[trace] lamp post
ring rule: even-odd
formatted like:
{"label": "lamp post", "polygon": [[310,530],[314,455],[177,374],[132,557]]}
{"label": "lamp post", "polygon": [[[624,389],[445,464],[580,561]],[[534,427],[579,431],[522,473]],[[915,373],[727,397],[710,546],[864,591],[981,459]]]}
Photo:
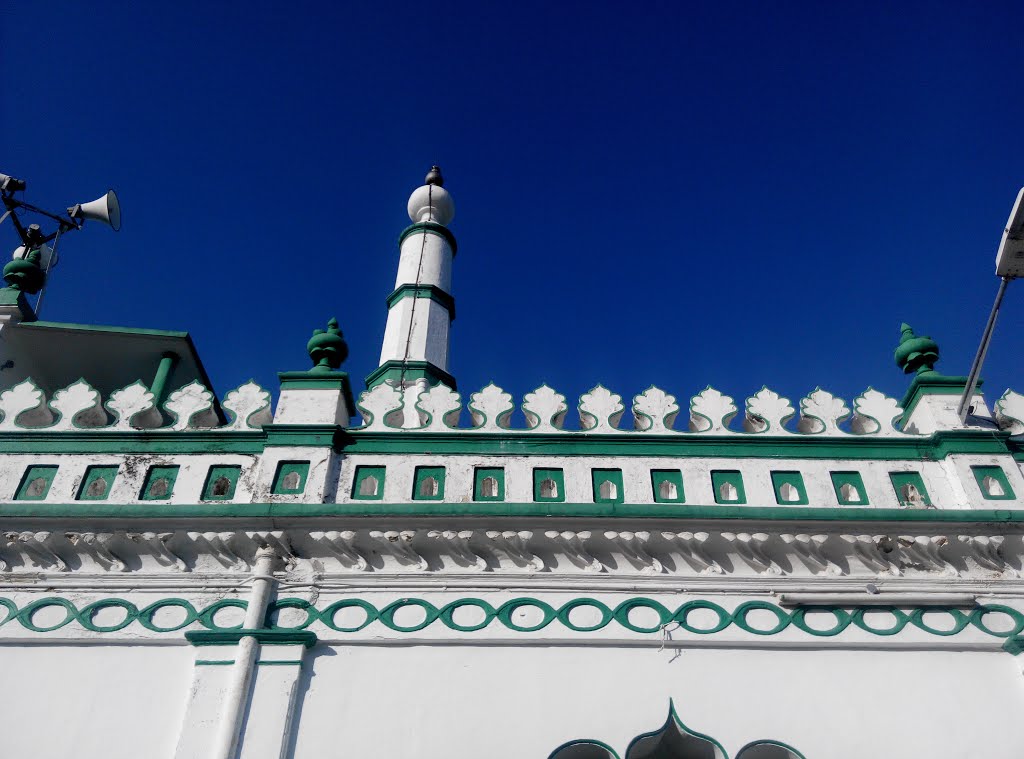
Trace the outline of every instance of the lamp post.
{"label": "lamp post", "polygon": [[967,384],[958,408],[958,413],[961,424],[965,424],[971,408],[970,401],[973,396],[992,336],[997,316],[1009,282],[1024,275],[1024,187],[1019,192],[1002,236],[996,258],[996,275],[1002,279],[976,355],[969,374]]}
{"label": "lamp post", "polygon": [[[37,316],[40,311],[49,271],[57,262],[57,249],[61,235],[68,231],[81,229],[87,218],[100,221],[108,225],[115,231],[120,231],[121,215],[118,199],[113,190],[91,202],[76,204],[67,208],[65,215],[56,214],[28,203],[15,195],[26,190],[26,181],[4,174],[0,174],[0,200],[6,210],[0,218],[0,224],[9,217],[18,232],[22,245],[14,251],[13,260],[4,267],[4,278],[11,286],[30,294],[38,293],[34,310]],[[44,232],[38,223],[25,224],[18,214],[31,214],[44,217],[57,223],[56,229],[48,234]],[[47,245],[52,241],[52,247]]]}

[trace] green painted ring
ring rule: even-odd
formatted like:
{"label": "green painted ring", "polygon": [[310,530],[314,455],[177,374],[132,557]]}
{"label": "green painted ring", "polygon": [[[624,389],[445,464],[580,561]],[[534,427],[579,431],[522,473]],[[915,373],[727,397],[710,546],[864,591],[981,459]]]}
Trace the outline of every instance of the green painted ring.
{"label": "green painted ring", "polygon": [[[916,609],[910,612],[910,620],[912,624],[922,630],[931,634],[946,637],[958,634],[966,627],[969,622],[969,617],[958,609],[952,608],[937,607],[928,609]],[[925,613],[934,613],[937,612],[944,612],[949,614],[953,619],[955,623],[953,628],[949,630],[941,630],[932,627],[925,622],[923,618]]]}
{"label": "green painted ring", "polygon": [[272,615],[284,609],[300,609],[306,612],[306,620],[297,625],[288,626],[280,624],[277,617],[274,618],[274,623],[268,626],[278,629],[289,630],[302,630],[308,627],[320,617],[317,611],[307,600],[299,598],[286,598],[272,602],[268,608],[268,618]]}
{"label": "green painted ring", "polygon": [[17,616],[18,610],[17,605],[9,599],[0,597],[0,605],[7,609],[8,613],[6,617],[0,622],[0,626],[2,626]]}
{"label": "green painted ring", "polygon": [[[619,624],[635,632],[648,633],[658,632],[664,625],[672,619],[672,615],[666,607],[653,599],[637,598],[621,602],[614,610],[613,617]],[[632,623],[629,618],[629,613],[636,608],[644,608],[653,610],[658,614],[659,622],[652,627],[639,626]]]}
{"label": "green painted ring", "polygon": [[[139,610],[134,604],[126,600],[114,598],[98,600],[88,605],[78,612],[78,621],[84,628],[93,632],[115,632],[125,628],[137,619]],[[100,611],[107,608],[122,608],[126,613],[124,619],[114,625],[96,625],[92,618]]]}
{"label": "green painted ring", "polygon": [[[737,607],[732,614],[732,619],[735,624],[746,632],[758,635],[774,635],[786,629],[792,623],[792,617],[782,609],[764,601],[748,601]],[[748,613],[755,610],[765,610],[771,612],[777,619],[776,625],[768,630],[761,630],[750,625],[747,621],[746,617]]]}
{"label": "green painted ring", "polygon": [[[190,625],[197,621],[199,617],[197,610],[190,602],[184,599],[172,598],[157,601],[143,608],[138,614],[137,619],[144,628],[154,632],[174,632]],[[161,627],[153,624],[153,615],[162,608],[176,607],[185,609],[186,615],[185,620],[176,625],[168,627]]]}
{"label": "green painted ring", "polygon": [[[416,632],[425,628],[437,620],[440,611],[434,605],[422,599],[404,598],[395,601],[387,605],[379,614],[380,621],[392,630],[399,632]],[[394,620],[394,616],[397,611],[408,606],[420,607],[426,614],[422,621],[414,625],[405,626],[397,624]]]}
{"label": "green painted ring", "polygon": [[[673,620],[677,622],[682,628],[692,633],[703,635],[717,633],[729,627],[733,622],[732,616],[722,607],[712,602],[704,600],[697,600],[684,603],[672,616]],[[715,612],[718,616],[718,621],[716,625],[710,628],[698,628],[689,624],[688,617],[690,612],[699,609],[706,609]]]}
{"label": "green painted ring", "polygon": [[[1008,638],[1019,635],[1024,629],[1024,615],[1012,608],[1004,605],[994,604],[980,606],[970,612],[969,619],[970,623],[980,630],[995,637]],[[1006,613],[1014,622],[1014,627],[1006,632],[995,631],[988,627],[984,622],[985,615],[991,613]]]}
{"label": "green painted ring", "polygon": [[[78,618],[77,610],[71,602],[63,598],[55,597],[34,601],[19,611],[17,617],[22,626],[34,632],[50,632],[61,628]],[[36,626],[32,620],[33,616],[38,610],[58,605],[66,611],[66,617],[55,625],[44,627]]]}
{"label": "green painted ring", "polygon": [[[556,614],[556,618],[565,626],[571,630],[578,632],[592,632],[603,628],[613,619],[613,613],[609,607],[596,599],[586,598],[572,599],[560,607]],[[593,625],[577,625],[570,620],[570,613],[574,610],[582,607],[590,607],[598,609],[601,614],[601,620]]]}
{"label": "green painted ring", "polygon": [[[556,618],[556,613],[552,606],[538,599],[524,598],[516,598],[502,604],[497,611],[497,618],[506,627],[517,632],[533,632],[543,629]],[[516,610],[526,606],[530,606],[541,609],[544,615],[543,619],[535,625],[529,626],[520,626],[512,620],[511,616]]]}
{"label": "green painted ring", "polygon": [[[893,607],[885,607],[883,606],[870,609],[860,608],[853,610],[851,615],[853,623],[861,629],[869,633],[880,636],[888,636],[897,634],[903,630],[910,621],[909,617],[903,610]],[[883,611],[891,613],[895,617],[896,621],[893,626],[886,628],[876,628],[868,624],[864,618],[864,614],[869,611]]]}
{"label": "green painted ring", "polygon": [[[360,599],[345,599],[334,602],[318,613],[321,622],[330,629],[340,632],[358,632],[373,622],[379,619],[379,612],[373,605]],[[359,625],[352,627],[339,627],[334,621],[334,616],[339,610],[353,607],[362,609],[367,615],[365,620]]]}
{"label": "green painted ring", "polygon": [[[814,607],[801,607],[790,614],[789,619],[792,624],[802,631],[815,636],[830,637],[840,634],[851,624],[851,614],[844,609],[827,607],[822,608]],[[814,628],[807,624],[805,619],[806,613],[812,611],[832,613],[836,622],[832,627],[825,629]]]}
{"label": "green painted ring", "polygon": [[[492,605],[482,599],[470,598],[465,598],[448,603],[441,609],[439,617],[443,624],[450,629],[462,632],[475,632],[488,626],[495,619],[496,611]],[[463,625],[456,622],[453,617],[455,610],[464,607],[474,607],[484,611],[484,618],[482,622],[470,625]]]}
{"label": "green painted ring", "polygon": [[234,625],[223,627],[216,625],[213,619],[216,613],[224,608],[236,608],[247,609],[248,605],[247,602],[240,599],[223,599],[207,607],[203,611],[199,613],[197,619],[203,626],[211,630],[220,631],[225,631],[241,629],[243,627],[244,621]]}

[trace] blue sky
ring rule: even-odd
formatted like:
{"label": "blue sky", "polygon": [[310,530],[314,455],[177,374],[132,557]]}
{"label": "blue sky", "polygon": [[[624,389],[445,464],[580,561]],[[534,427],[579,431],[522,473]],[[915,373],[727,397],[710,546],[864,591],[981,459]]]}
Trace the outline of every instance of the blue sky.
{"label": "blue sky", "polygon": [[[966,374],[997,287],[992,259],[1013,200],[1023,182],[1024,65],[1010,33],[1024,22],[1020,3],[561,3],[172,3],[0,3],[2,171],[29,180],[28,201],[58,209],[116,187],[125,213],[120,235],[93,224],[66,241],[46,296],[45,319],[190,331],[220,394],[250,377],[275,388],[275,372],[308,367],[304,346],[311,330],[337,315],[352,351],[346,366],[359,387],[377,362],[408,195],[434,161],[442,165],[457,206],[452,369],[465,396],[492,380],[519,397],[544,381],[573,398],[599,382],[628,398],[654,383],[684,399],[710,384],[740,400],[766,385],[796,400],[819,385],[850,399],[870,385],[899,397],[908,384],[891,359],[903,319],[940,342],[944,372]],[[1024,391],[1018,336],[1024,326],[1024,285],[1011,286],[984,374],[990,403],[1009,385]],[[15,234],[7,224],[0,233],[13,249]]]}

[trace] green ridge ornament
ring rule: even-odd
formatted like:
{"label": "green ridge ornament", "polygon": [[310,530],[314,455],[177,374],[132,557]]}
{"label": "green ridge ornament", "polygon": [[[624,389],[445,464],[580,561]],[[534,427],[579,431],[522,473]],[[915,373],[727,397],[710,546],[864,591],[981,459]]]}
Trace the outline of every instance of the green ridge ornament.
{"label": "green ridge ornament", "polygon": [[344,339],[336,318],[332,318],[328,323],[327,330],[315,329],[312,336],[307,344],[307,350],[314,364],[312,372],[327,373],[339,368],[341,364],[348,356],[348,346]]}
{"label": "green ridge ornament", "polygon": [[936,342],[927,336],[917,336],[908,324],[904,323],[901,326],[901,337],[900,342],[894,353],[895,362],[907,374],[915,372],[921,374],[934,371],[934,364],[939,360],[939,347]]}
{"label": "green ridge ornament", "polygon": [[41,289],[45,280],[45,274],[39,265],[41,255],[39,249],[34,249],[23,258],[16,258],[8,262],[3,269],[3,278],[10,288],[30,294],[35,294]]}

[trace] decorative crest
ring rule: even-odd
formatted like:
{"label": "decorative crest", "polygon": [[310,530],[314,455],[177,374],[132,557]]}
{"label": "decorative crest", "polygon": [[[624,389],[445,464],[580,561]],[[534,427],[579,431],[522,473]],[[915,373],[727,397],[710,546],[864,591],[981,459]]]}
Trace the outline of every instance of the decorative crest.
{"label": "decorative crest", "polygon": [[939,347],[936,342],[927,336],[917,336],[908,324],[904,323],[901,326],[901,337],[900,342],[894,353],[894,358],[897,365],[907,374],[915,372],[921,374],[934,371],[934,364],[939,360]]}
{"label": "decorative crest", "polygon": [[567,408],[564,397],[545,384],[531,393],[527,394],[524,398],[523,410],[530,430],[535,431],[550,431],[562,428]]}
{"label": "decorative crest", "polygon": [[168,399],[162,406],[172,415],[174,421],[170,428],[177,431],[188,429],[209,428],[217,426],[218,419],[213,409],[213,394],[203,385],[197,381],[193,382],[171,393]]}
{"label": "decorative crest", "polygon": [[868,388],[865,392],[854,400],[855,413],[851,423],[851,430],[857,434],[875,434],[881,436],[897,436],[905,433],[895,428],[895,421],[904,414],[904,410],[895,399],[887,397],[881,392]]}
{"label": "decorative crest", "polygon": [[460,395],[443,383],[431,387],[418,395],[417,408],[427,415],[425,430],[440,431],[456,428],[462,407]]}
{"label": "decorative crest", "polygon": [[705,390],[692,398],[690,406],[690,430],[694,432],[732,432],[728,428],[729,423],[736,414],[737,410],[732,398],[723,394],[709,385]]}
{"label": "decorative crest", "polygon": [[770,390],[765,386],[758,393],[746,399],[746,410],[743,425],[746,432],[758,434],[764,433],[775,434],[791,434],[785,425],[796,413],[789,400]]}
{"label": "decorative crest", "polygon": [[652,386],[641,394],[634,397],[633,404],[634,428],[639,431],[653,433],[671,431],[680,408],[675,397],[656,387]]}
{"label": "decorative crest", "polygon": [[851,412],[843,400],[817,387],[813,392],[801,400],[800,405],[801,411],[797,429],[802,433],[807,434],[841,435],[845,433],[838,427],[840,423],[848,418]]}
{"label": "decorative crest", "polygon": [[27,379],[12,388],[0,394],[0,409],[3,413],[3,418],[0,422],[0,429],[12,429],[43,426],[50,423],[53,417],[46,405],[43,392],[39,389],[31,379]]}
{"label": "decorative crest", "polygon": [[315,329],[312,336],[307,344],[307,350],[314,364],[312,372],[327,373],[338,369],[348,355],[348,346],[344,339],[336,318],[331,318],[328,323],[327,330]]}
{"label": "decorative crest", "polygon": [[471,395],[469,409],[474,427],[480,430],[489,431],[505,430],[510,428],[510,418],[514,408],[511,395],[495,385],[491,383],[480,391]]}
{"label": "decorative crest", "polygon": [[99,392],[83,379],[77,381],[64,389],[56,391],[48,406],[60,415],[50,430],[72,430],[78,428],[95,428],[107,425],[107,415],[101,405]]}
{"label": "decorative crest", "polygon": [[251,380],[227,394],[222,405],[232,416],[231,421],[221,429],[232,430],[258,429],[272,421],[270,409],[271,394]]}
{"label": "decorative crest", "polygon": [[581,428],[590,431],[612,431],[616,430],[624,410],[620,395],[614,394],[599,384],[580,398],[579,408]]}

